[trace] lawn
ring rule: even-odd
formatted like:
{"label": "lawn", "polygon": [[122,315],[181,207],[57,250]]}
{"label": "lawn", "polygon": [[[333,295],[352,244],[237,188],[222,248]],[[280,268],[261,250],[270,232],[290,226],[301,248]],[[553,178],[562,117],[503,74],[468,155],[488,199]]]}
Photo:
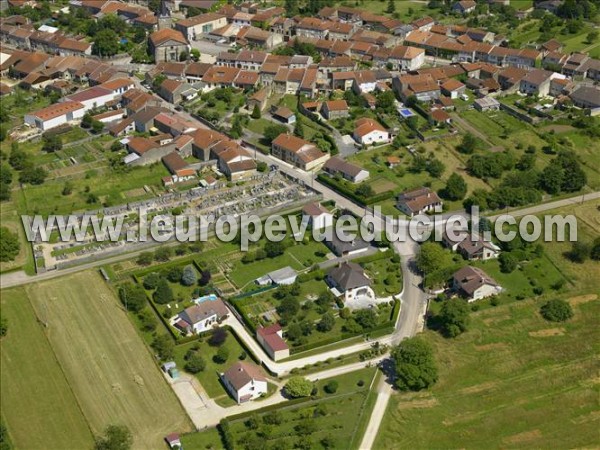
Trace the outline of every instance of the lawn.
{"label": "lawn", "polygon": [[[395,14],[398,14],[398,18],[401,19],[410,20],[422,17],[430,14],[436,10],[429,10],[426,3],[403,0],[394,0],[394,4]],[[362,8],[372,13],[377,14],[388,15],[387,10],[389,5],[389,1],[383,1],[371,0],[356,7]]]}
{"label": "lawn", "polygon": [[[25,234],[22,227],[20,217],[12,201],[5,201],[0,204],[0,221],[3,227],[6,227],[14,233],[18,233],[20,240],[20,249],[19,253],[13,261],[0,262],[0,273],[16,270],[23,267],[27,263],[29,258],[32,262],[31,247],[26,240]],[[33,266],[29,269],[33,270]]]}
{"label": "lawn", "polygon": [[457,339],[445,339],[435,332],[427,331],[422,336],[433,346],[439,370],[439,381],[431,390],[417,393],[399,393],[392,396],[374,447],[380,449],[413,447],[420,448],[554,448],[595,447],[598,443],[598,374],[597,357],[600,352],[600,337],[597,321],[600,311],[600,300],[584,302],[598,295],[571,300],[576,316],[565,324],[550,324],[537,313],[542,302],[530,300],[485,310],[472,315],[470,329]]}
{"label": "lawn", "polygon": [[158,366],[138,336],[133,326],[118,303],[113,292],[97,273],[89,271],[27,286],[25,290],[40,320],[48,324],[47,335],[51,346],[82,411],[94,433],[99,433],[109,424],[118,423],[127,425],[134,434],[134,448],[157,448],[166,434],[175,431],[184,432],[190,430],[190,423],[181,406],[161,374]]}
{"label": "lawn", "polygon": [[93,444],[92,434],[85,418],[46,337],[46,331],[37,319],[24,288],[1,291],[2,318],[8,320],[8,335],[1,340],[1,379],[2,417],[12,440],[16,448],[30,449],[51,448],[91,448]]}
{"label": "lawn", "polygon": [[[229,329],[228,336],[223,346],[229,350],[229,359],[223,364],[215,362],[213,358],[216,354],[219,348],[208,343],[209,336],[205,335],[190,343],[176,346],[175,351],[175,361],[182,370],[185,365],[184,355],[191,349],[197,347],[206,362],[206,367],[203,371],[196,374],[196,376],[210,397],[214,399],[231,400],[230,405],[235,403],[231,398],[220,381],[219,374],[224,372],[233,364],[246,352]],[[248,355],[247,360],[251,359]]]}

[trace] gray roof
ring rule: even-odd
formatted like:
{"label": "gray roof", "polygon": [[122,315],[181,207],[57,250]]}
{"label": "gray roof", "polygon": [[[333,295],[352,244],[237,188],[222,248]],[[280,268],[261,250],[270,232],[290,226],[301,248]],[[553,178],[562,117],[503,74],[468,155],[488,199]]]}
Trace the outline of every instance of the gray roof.
{"label": "gray roof", "polygon": [[297,272],[291,267],[288,266],[283,268],[273,271],[268,274],[269,278],[273,281],[273,283],[277,284],[281,281],[284,281],[290,278],[293,278],[297,276]]}
{"label": "gray roof", "polygon": [[323,241],[333,252],[339,256],[346,252],[354,251],[356,250],[368,248],[370,245],[369,243],[364,241],[361,237],[358,236],[353,240],[349,242],[345,242],[339,239],[337,233],[333,232],[331,240],[325,240]]}
{"label": "gray roof", "polygon": [[349,262],[344,262],[343,264],[330,270],[328,275],[335,284],[345,291],[346,290],[371,285],[371,281],[364,273],[362,267],[355,263]]}
{"label": "gray roof", "polygon": [[584,86],[579,88],[570,95],[571,98],[576,100],[581,101],[588,103],[595,104],[596,106],[600,106],[600,89],[593,87]]}
{"label": "gray roof", "polygon": [[221,299],[216,299],[214,300],[207,300],[187,308],[183,311],[179,313],[179,317],[189,324],[193,325],[214,315],[220,318],[228,315],[229,311]]}

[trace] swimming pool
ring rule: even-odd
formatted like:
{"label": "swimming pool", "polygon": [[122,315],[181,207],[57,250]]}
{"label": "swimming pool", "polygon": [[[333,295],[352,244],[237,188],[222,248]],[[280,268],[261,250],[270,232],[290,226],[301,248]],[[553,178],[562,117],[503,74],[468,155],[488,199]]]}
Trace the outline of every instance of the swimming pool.
{"label": "swimming pool", "polygon": [[206,301],[214,301],[218,299],[218,297],[214,294],[208,294],[210,295],[203,296],[193,300],[194,303],[199,304]]}
{"label": "swimming pool", "polygon": [[415,115],[414,114],[410,109],[401,109],[399,112],[402,117],[407,118]]}

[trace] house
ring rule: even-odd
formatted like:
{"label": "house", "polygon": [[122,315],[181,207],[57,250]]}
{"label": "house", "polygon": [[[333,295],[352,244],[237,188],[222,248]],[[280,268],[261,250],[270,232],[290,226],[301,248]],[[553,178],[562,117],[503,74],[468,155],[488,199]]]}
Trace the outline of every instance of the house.
{"label": "house", "polygon": [[360,118],[355,123],[355,129],[352,137],[360,144],[365,146],[373,144],[386,143],[390,141],[390,134],[383,126],[373,119],[367,118]]}
{"label": "house", "polygon": [[551,80],[554,75],[554,72],[541,69],[533,69],[526,74],[521,80],[519,90],[523,93],[529,95],[535,95],[542,97],[549,95],[550,89],[550,84]]}
{"label": "house", "polygon": [[310,142],[290,134],[282,133],[277,138],[272,141],[272,154],[276,157],[297,167],[303,170],[308,171],[319,168],[329,159],[330,155],[319,150],[315,145]]}
{"label": "house", "polygon": [[227,19],[225,15],[214,13],[207,13],[180,20],[175,23],[175,29],[182,33],[189,41],[196,40],[203,35],[212,32],[212,31],[223,27],[227,25]]}
{"label": "house", "polygon": [[500,253],[500,248],[492,242],[486,241],[479,236],[475,236],[468,232],[464,232],[461,234],[457,233],[453,236],[446,233],[443,234],[442,239],[443,244],[451,250],[461,254],[466,260],[487,260],[497,258]]}
{"label": "house", "polygon": [[464,0],[454,3],[451,9],[454,13],[455,12],[465,15],[463,14],[468,14],[474,11],[476,7],[476,2],[472,0]]}
{"label": "house", "polygon": [[183,101],[191,100],[197,96],[197,91],[193,87],[193,86],[185,82],[171,79],[165,79],[161,84],[158,92],[161,97],[170,103],[174,104],[178,104]]}
{"label": "house", "polygon": [[290,355],[289,347],[283,338],[283,332],[281,326],[278,324],[274,324],[266,327],[261,327],[256,330],[256,336],[257,340],[267,353],[272,360],[277,361],[289,357]]}
{"label": "house", "polygon": [[218,168],[223,173],[232,181],[236,181],[246,179],[255,175],[257,166],[255,162],[247,151],[236,142],[225,138],[209,149],[211,157],[218,160]]}
{"label": "house", "polygon": [[323,21],[317,18],[313,17],[303,17],[296,26],[296,35],[300,37],[314,38],[319,39],[324,39],[328,36],[329,27],[331,26],[331,22],[327,21]]}
{"label": "house", "polygon": [[453,289],[461,295],[466,297],[469,303],[480,299],[499,294],[502,290],[501,286],[481,269],[470,266],[465,266],[453,274]]}
{"label": "house", "polygon": [[355,263],[349,262],[343,262],[329,271],[326,277],[326,281],[329,286],[332,293],[337,297],[343,297],[344,302],[361,299],[362,298],[375,299],[375,294],[371,287],[372,280],[367,277],[361,266]]}
{"label": "house", "polygon": [[84,105],[85,111],[104,106],[116,99],[118,95],[113,92],[112,91],[101,86],[95,86],[63,98],[61,101],[67,101],[78,102]]}
{"label": "house", "polygon": [[582,86],[571,94],[569,96],[575,106],[585,109],[592,109],[592,110],[600,108],[600,89],[596,87],[586,86]]}
{"label": "house", "polygon": [[427,212],[441,212],[441,210],[443,203],[439,196],[429,188],[419,188],[412,190],[403,192],[398,197],[397,208],[410,217],[419,214],[423,214]]}
{"label": "house", "polygon": [[332,157],[327,161],[323,167],[323,170],[327,173],[333,176],[339,175],[345,179],[354,183],[362,182],[367,179],[370,175],[368,171],[360,167],[350,163],[338,157]]}
{"label": "house", "polygon": [[252,363],[242,361],[238,361],[225,372],[221,375],[221,379],[229,392],[238,404],[253,400],[267,393],[268,389],[267,381],[260,368]]}
{"label": "house", "polygon": [[252,26],[247,26],[240,29],[236,36],[236,41],[239,45],[262,48],[269,50],[275,48],[283,42],[283,36],[279,34],[271,32]]}
{"label": "house", "polygon": [[419,69],[425,62],[425,50],[421,48],[401,45],[402,46],[397,46],[392,49],[387,60],[388,63],[392,65],[392,69],[400,71],[402,70],[407,71],[411,71]]}
{"label": "house", "polygon": [[165,28],[150,34],[148,38],[149,50],[154,57],[155,63],[166,61],[174,62],[179,60],[181,53],[189,51],[189,44],[187,38],[179,31],[168,28]]}
{"label": "house", "polygon": [[314,229],[318,230],[329,227],[333,225],[333,215],[324,207],[317,203],[309,203],[304,206],[302,210],[303,218],[308,216],[308,224]]}
{"label": "house", "polygon": [[337,235],[337,233],[333,233],[330,239],[326,239],[322,242],[338,257],[345,256],[349,256],[359,254],[368,251],[371,245],[358,236],[350,240],[341,240]]}
{"label": "house", "polygon": [[274,118],[284,123],[288,124],[292,124],[296,122],[296,116],[293,111],[286,107],[275,107],[271,114]]}
{"label": "house", "polygon": [[82,103],[75,101],[65,101],[67,102],[56,103],[32,113],[26,114],[24,117],[24,123],[32,127],[37,127],[39,130],[44,131],[57,127],[70,122],[82,119],[86,111],[84,106]]}
{"label": "house", "polygon": [[447,124],[451,124],[452,120],[449,114],[442,108],[435,108],[430,111],[429,117],[435,125]]}
{"label": "house", "polygon": [[195,178],[196,171],[176,152],[172,152],[162,158],[162,161],[165,166],[172,176],[174,182],[178,182],[190,180]]}
{"label": "house", "polygon": [[441,92],[452,99],[456,99],[465,93],[466,89],[465,85],[459,81],[453,78],[450,78],[441,85]]}
{"label": "house", "polygon": [[187,308],[175,316],[170,321],[171,325],[186,334],[198,334],[206,331],[216,326],[229,316],[229,310],[220,298],[213,296],[199,298],[195,300],[195,305]]}
{"label": "house", "polygon": [[342,99],[343,100],[331,100],[323,102],[321,110],[322,115],[328,120],[339,118],[348,117],[349,115],[349,109],[348,105],[346,101]]}
{"label": "house", "polygon": [[266,106],[270,91],[267,87],[263,87],[263,88],[254,93],[248,97],[246,102],[248,110],[252,111],[257,105],[259,109],[262,112]]}
{"label": "house", "polygon": [[484,111],[499,110],[500,108],[500,103],[496,99],[492,97],[487,96],[482,98],[476,99],[474,102],[474,108],[479,111],[484,112]]}
{"label": "house", "polygon": [[296,281],[297,277],[297,272],[291,267],[287,266],[287,267],[273,271],[255,280],[256,284],[261,286],[274,285],[291,285]]}

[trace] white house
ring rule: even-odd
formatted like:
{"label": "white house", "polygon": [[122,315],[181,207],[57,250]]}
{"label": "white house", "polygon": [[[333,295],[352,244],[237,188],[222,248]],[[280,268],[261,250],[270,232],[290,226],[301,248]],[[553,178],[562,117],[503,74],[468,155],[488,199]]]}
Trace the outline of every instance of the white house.
{"label": "white house", "polygon": [[371,287],[371,280],[365,274],[361,266],[355,263],[349,262],[345,262],[330,270],[326,278],[328,284],[332,293],[337,297],[343,297],[345,302],[366,298],[374,301],[375,295]]}
{"label": "white house", "polygon": [[456,252],[461,254],[466,260],[487,260],[496,258],[500,255],[501,250],[497,245],[490,241],[486,241],[481,237],[477,235],[472,235],[466,231],[461,232],[456,232],[454,236],[444,233],[442,240],[445,246]]}
{"label": "white house", "polygon": [[361,145],[369,145],[373,144],[386,143],[390,141],[390,133],[380,124],[374,120],[367,118],[360,118],[355,123],[355,129],[352,137]]}
{"label": "white house", "polygon": [[65,101],[69,101],[78,102],[84,105],[85,112],[92,109],[101,107],[116,99],[119,95],[116,91],[99,86],[95,86],[68,96],[63,99]]}
{"label": "white house", "polygon": [[333,215],[325,208],[319,204],[315,203],[309,203],[303,207],[302,211],[303,215],[309,218],[309,225],[314,229],[318,230],[329,227],[333,225]]}
{"label": "white house", "polygon": [[204,297],[199,303],[198,303],[184,310],[170,320],[171,325],[183,332],[187,334],[198,334],[211,329],[229,315],[229,310],[221,300],[215,296]]}
{"label": "white house", "polygon": [[258,366],[244,361],[239,361],[229,368],[225,373],[221,374],[222,381],[238,404],[253,400],[268,392],[268,387],[266,379]]}
{"label": "white house", "polygon": [[291,285],[296,281],[297,277],[297,272],[292,268],[286,265],[286,267],[273,271],[255,280],[255,283],[261,286],[274,285]]}
{"label": "white house", "polygon": [[24,120],[26,124],[32,127],[36,127],[42,131],[45,131],[62,125],[75,120],[81,120],[85,113],[85,108],[82,103],[73,101],[56,103],[24,116]]}
{"label": "white house", "polygon": [[443,203],[439,196],[429,188],[425,187],[403,192],[398,197],[397,208],[410,217],[414,215],[421,214],[428,212],[440,212],[442,208]]}
{"label": "white house", "polygon": [[470,266],[465,266],[453,274],[453,288],[460,294],[466,297],[468,302],[472,302],[480,299],[499,294],[503,288],[492,278],[482,270],[478,268]]}

